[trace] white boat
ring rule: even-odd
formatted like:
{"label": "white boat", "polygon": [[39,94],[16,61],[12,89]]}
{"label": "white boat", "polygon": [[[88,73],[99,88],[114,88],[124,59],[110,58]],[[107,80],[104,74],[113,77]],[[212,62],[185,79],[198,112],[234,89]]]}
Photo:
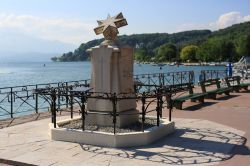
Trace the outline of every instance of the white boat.
{"label": "white boat", "polygon": [[176,65],[176,62],[173,62],[168,65],[172,66]]}
{"label": "white boat", "polygon": [[216,66],[216,63],[215,62],[211,62],[210,64],[209,62],[209,66]]}
{"label": "white boat", "polygon": [[233,69],[234,75],[240,75],[241,77],[248,78],[250,77],[250,56],[243,56],[238,62],[233,64]]}

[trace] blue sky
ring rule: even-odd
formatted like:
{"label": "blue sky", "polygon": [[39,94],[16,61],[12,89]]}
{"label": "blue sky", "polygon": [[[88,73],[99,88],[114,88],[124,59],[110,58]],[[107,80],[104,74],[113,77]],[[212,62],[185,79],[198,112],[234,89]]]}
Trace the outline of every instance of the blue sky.
{"label": "blue sky", "polygon": [[[18,37],[20,33],[23,39],[25,35],[31,39],[56,41],[70,44],[76,46],[83,42],[102,37],[95,35],[93,30],[97,25],[96,20],[101,19],[105,19],[108,13],[112,16],[122,12],[124,16],[127,20],[129,25],[120,29],[120,34],[150,33],[159,32],[173,33],[186,30],[199,29],[208,29],[215,30],[229,26],[236,23],[250,21],[250,0],[0,0],[0,37],[7,34]],[[1,40],[0,42],[0,51],[1,49]]]}

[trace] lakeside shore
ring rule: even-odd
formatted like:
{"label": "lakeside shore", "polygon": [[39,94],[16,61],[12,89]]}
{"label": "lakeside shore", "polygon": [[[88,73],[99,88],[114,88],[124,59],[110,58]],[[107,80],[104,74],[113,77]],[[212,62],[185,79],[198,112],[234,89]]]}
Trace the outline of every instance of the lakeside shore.
{"label": "lakeside shore", "polygon": [[204,62],[200,63],[196,62],[188,62],[190,63],[186,62],[179,63],[175,62],[158,62],[160,63],[154,62],[137,62],[135,61],[136,64],[150,64],[154,66],[165,66],[163,65],[176,66],[174,65],[179,66],[179,65],[190,66],[225,66],[229,63],[227,62]]}

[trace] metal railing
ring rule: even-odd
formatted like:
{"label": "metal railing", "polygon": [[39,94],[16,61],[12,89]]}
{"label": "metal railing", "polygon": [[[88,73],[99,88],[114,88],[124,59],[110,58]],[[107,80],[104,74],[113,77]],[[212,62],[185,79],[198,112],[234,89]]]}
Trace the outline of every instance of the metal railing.
{"label": "metal railing", "polygon": [[[70,102],[69,90],[81,86],[90,86],[90,80],[88,79],[86,80],[73,81],[65,82],[51,83],[32,85],[17,86],[13,87],[8,87],[0,88],[0,119],[11,118],[29,114],[50,111],[50,106],[47,101],[36,93],[33,93],[35,90],[43,88],[59,88],[66,94],[59,95],[57,98],[57,109],[66,108],[72,108],[73,103]],[[192,71],[184,71],[180,72],[157,73],[151,74],[142,74],[134,75],[135,85],[135,92],[142,92],[146,90],[146,92],[150,92],[156,86],[181,84],[184,83],[192,83],[195,81],[194,72]]]}
{"label": "metal railing", "polygon": [[227,71],[225,70],[201,70],[200,76],[199,77],[199,81],[211,79],[217,79],[217,78],[221,79],[226,77],[227,75]]}
{"label": "metal railing", "polygon": [[[152,87],[154,87],[154,85],[161,85],[163,86],[180,84],[189,83],[194,83],[195,81],[194,72],[192,71],[182,71],[180,72],[174,72],[162,73],[144,74],[134,75],[134,78],[135,84],[137,87],[138,88],[134,91],[145,91],[150,92]],[[146,85],[148,86],[145,86]],[[145,89],[146,88],[148,89]]]}
{"label": "metal railing", "polygon": [[[72,104],[73,102],[77,103],[79,108],[80,108],[79,113],[81,116],[81,128],[84,132],[85,128],[85,120],[87,115],[91,112],[91,114],[96,114],[102,116],[106,116],[108,115],[112,117],[113,129],[113,133],[116,134],[117,122],[117,116],[129,116],[140,115],[141,121],[141,131],[144,132],[144,128],[146,116],[149,112],[156,112],[156,126],[160,127],[160,119],[162,118],[162,114],[164,107],[168,108],[169,112],[169,121],[171,121],[172,104],[171,99],[171,93],[172,89],[168,86],[159,86],[149,85],[154,86],[155,90],[151,92],[133,93],[120,93],[122,94],[111,93],[93,92],[86,90],[77,91],[73,90],[68,94],[61,88],[47,88],[37,89],[34,93],[45,98],[45,99],[49,104],[51,108],[51,122],[56,129],[57,125],[57,112],[59,111],[57,108],[57,100],[59,96],[70,97]],[[94,111],[94,110],[89,111],[85,107],[89,99],[96,99],[105,100],[112,104],[112,109],[107,112]],[[135,113],[117,112],[117,104],[123,100],[134,100],[141,103],[141,109],[138,109]],[[157,103],[153,109],[149,107],[153,103]],[[71,118],[73,118],[73,109],[71,109]]]}
{"label": "metal railing", "polygon": [[[68,90],[74,87],[83,86],[89,86],[90,82],[90,80],[80,80],[78,81],[61,82],[55,83],[40,84],[34,85],[28,85],[20,86],[8,87],[0,88],[0,117],[1,119],[6,118],[11,118],[16,117],[22,115],[41,112],[48,110],[50,108],[48,104],[44,99],[33,93],[34,90],[42,88],[49,88],[53,87],[57,88],[60,87],[64,89],[68,94]],[[69,105],[69,98],[67,97],[61,97],[59,96],[57,103],[58,108],[62,107],[63,106],[68,107]]]}

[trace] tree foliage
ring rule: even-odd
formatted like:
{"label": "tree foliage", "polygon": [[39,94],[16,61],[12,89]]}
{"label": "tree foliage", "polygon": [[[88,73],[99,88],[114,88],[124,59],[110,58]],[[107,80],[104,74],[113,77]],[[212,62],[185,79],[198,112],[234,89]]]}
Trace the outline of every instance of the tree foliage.
{"label": "tree foliage", "polygon": [[[162,33],[143,34],[125,35],[119,36],[118,39],[120,45],[128,45],[135,48],[135,59],[139,61],[156,61],[160,62],[167,61],[177,61],[181,54],[179,50],[183,50],[187,46],[198,46],[198,49],[195,49],[196,54],[191,54],[192,50],[186,52],[189,56],[185,57],[184,54],[181,59],[184,61],[188,60],[195,61],[236,61],[242,56],[246,55],[250,55],[250,22],[244,22],[246,23],[237,24],[230,27],[213,32],[206,30],[197,30],[181,32],[172,34]],[[59,61],[81,61],[90,59],[88,53],[85,51],[90,48],[100,44],[104,39],[99,39],[97,40],[93,40],[86,43],[82,43],[77,49],[72,52],[65,53],[61,56],[53,59]]]}
{"label": "tree foliage", "polygon": [[175,61],[177,57],[176,58],[177,53],[177,49],[175,45],[171,44],[164,44],[162,45],[156,49],[156,56],[155,60],[158,62],[166,62],[166,61],[170,62]]}
{"label": "tree foliage", "polygon": [[245,35],[240,38],[239,43],[237,50],[237,52],[241,55],[250,55],[250,33],[246,35]]}
{"label": "tree foliage", "polygon": [[58,58],[57,57],[53,57],[50,59],[54,62],[58,61]]}
{"label": "tree foliage", "polygon": [[236,52],[235,43],[234,45],[233,41],[229,41],[222,38],[210,38],[210,39],[203,43],[200,47],[198,51],[198,59],[202,61],[220,61],[218,62],[225,61],[235,61],[239,59],[238,57],[239,57],[237,53]]}
{"label": "tree foliage", "polygon": [[[118,39],[120,45],[127,45],[132,47],[135,48],[135,58],[136,60],[138,56],[139,58],[140,59],[150,61],[148,60],[154,59],[155,54],[156,56],[156,51],[155,51],[158,47],[167,43],[171,43],[177,47],[178,48],[182,46],[183,45],[195,43],[200,43],[205,40],[208,35],[212,32],[208,30],[195,30],[193,31],[189,31],[171,34],[163,33],[142,34],[126,35],[119,36]],[[61,57],[57,57],[59,61],[71,61],[88,60],[88,55],[85,51],[90,48],[100,44],[103,40],[104,39],[100,39],[96,40],[93,40],[86,43],[82,43],[79,48],[78,48],[73,52],[64,53]],[[146,57],[140,57],[140,55],[144,56]]]}
{"label": "tree foliage", "polygon": [[184,46],[186,47],[182,48],[180,55],[180,59],[185,62],[186,61],[193,62],[197,61],[197,56],[198,46],[194,45],[190,45],[188,46]]}

